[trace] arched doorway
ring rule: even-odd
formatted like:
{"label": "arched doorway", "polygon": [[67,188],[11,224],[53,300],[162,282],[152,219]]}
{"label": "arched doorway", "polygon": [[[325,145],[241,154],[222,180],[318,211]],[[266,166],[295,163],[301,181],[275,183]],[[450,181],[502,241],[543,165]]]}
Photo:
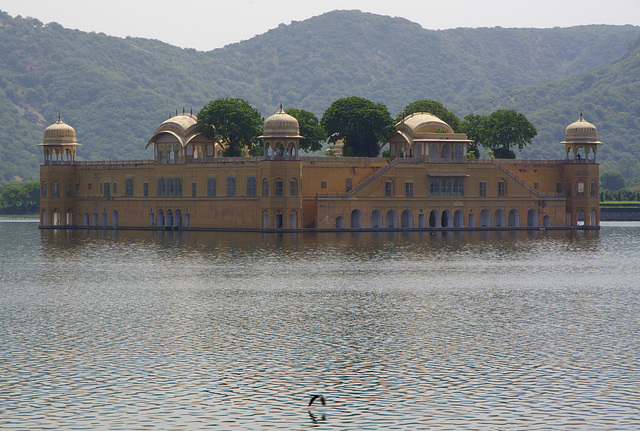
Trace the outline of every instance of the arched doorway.
{"label": "arched doorway", "polygon": [[182,225],[182,214],[180,209],[177,209],[175,212],[174,217],[174,221],[173,225],[176,227],[181,227]]}
{"label": "arched doorway", "polygon": [[289,228],[292,229],[296,229],[297,227],[297,212],[294,210],[290,212],[289,219]]}
{"label": "arched doorway", "polygon": [[165,222],[164,215],[164,211],[161,209],[158,210],[157,221],[157,226],[159,227],[163,227]]}
{"label": "arched doorway", "polygon": [[508,226],[513,227],[518,227],[519,225],[519,211],[516,209],[512,209],[509,211],[508,222]]}
{"label": "arched doorway", "polygon": [[434,228],[440,227],[440,215],[438,210],[433,210],[430,212],[429,219],[429,227]]}
{"label": "arched doorway", "polygon": [[453,227],[459,228],[464,226],[463,218],[463,215],[462,210],[458,209],[454,212],[453,221]]}
{"label": "arched doorway", "polygon": [[373,228],[378,228],[382,227],[382,216],[381,211],[380,211],[376,209],[372,211],[370,221],[370,227]]}
{"label": "arched doorway", "polygon": [[166,211],[165,220],[165,227],[172,227],[173,225],[173,213],[171,209],[169,209]]}
{"label": "arched doorway", "polygon": [[489,210],[485,208],[481,211],[480,218],[480,227],[490,227],[491,225],[491,216]]}
{"label": "arched doorway", "polygon": [[397,217],[397,213],[395,210],[391,209],[387,211],[386,218],[386,222],[385,227],[388,228],[397,228],[398,226]]}
{"label": "arched doorway", "polygon": [[283,215],[281,212],[278,212],[274,213],[274,228],[278,229],[282,229],[283,227]]}
{"label": "arched doorway", "polygon": [[544,215],[543,220],[543,226],[545,227],[549,227],[551,225],[550,222],[550,216],[548,215]]}
{"label": "arched doorway", "polygon": [[345,228],[344,227],[344,220],[343,216],[340,216],[336,217],[336,228],[341,229]]}
{"label": "arched doorway", "polygon": [[494,219],[495,227],[501,227],[505,226],[505,214],[503,210],[498,208],[495,212],[495,217]]}
{"label": "arched doorway", "polygon": [[412,228],[413,226],[413,218],[411,210],[407,209],[404,209],[401,215],[401,227],[404,228]]}
{"label": "arched doorway", "polygon": [[350,225],[352,229],[361,229],[362,227],[362,214],[360,210],[356,209],[351,212],[351,223]]}
{"label": "arched doorway", "polygon": [[528,210],[527,215],[527,226],[530,227],[537,227],[537,211],[533,208]]}
{"label": "arched doorway", "polygon": [[451,227],[452,225],[452,221],[451,212],[447,209],[442,212],[441,223],[441,227],[446,228]]}

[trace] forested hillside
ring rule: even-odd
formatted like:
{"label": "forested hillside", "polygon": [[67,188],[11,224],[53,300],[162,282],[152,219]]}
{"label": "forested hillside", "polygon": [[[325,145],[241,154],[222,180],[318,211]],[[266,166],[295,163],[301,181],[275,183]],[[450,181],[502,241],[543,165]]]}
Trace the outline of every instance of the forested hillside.
{"label": "forested hillside", "polygon": [[31,18],[14,18],[0,12],[0,180],[35,179],[41,158],[38,146],[45,128],[59,116],[77,130],[80,159],[149,158],[143,150],[155,127],[177,109],[197,110],[216,97],[242,97],[267,116],[275,112],[278,104],[306,109],[320,116],[335,99],[354,95],[385,103],[394,115],[410,102],[424,98],[438,100],[462,117],[470,112],[484,114],[501,107],[519,109],[532,120],[539,131],[538,144],[525,151],[526,156],[559,156],[563,128],[584,110],[586,118],[597,126],[610,149],[602,149],[603,157],[631,153],[640,145],[630,128],[620,130],[618,119],[637,129],[637,102],[626,100],[627,111],[617,96],[638,100],[638,67],[630,43],[637,39],[640,29],[630,26],[592,26],[546,29],[457,29],[441,31],[426,30],[408,20],[352,11],[337,11],[288,25],[282,25],[260,36],[207,53],[178,48],[153,40],[115,37],[66,29],[55,23],[44,24]]}
{"label": "forested hillside", "polygon": [[538,136],[532,145],[522,152],[522,157],[533,158],[541,157],[548,158],[562,157],[563,146],[559,144],[564,138],[565,126],[578,119],[580,112],[584,112],[585,119],[598,127],[599,139],[604,143],[599,147],[598,158],[603,171],[616,170],[629,179],[640,177],[640,36],[630,44],[626,53],[619,58],[604,66],[597,67],[593,71],[551,81],[538,85],[505,92],[497,96],[493,95],[476,99],[464,105],[464,109],[479,113],[487,113],[494,109],[505,108],[515,109],[525,114],[538,128]]}

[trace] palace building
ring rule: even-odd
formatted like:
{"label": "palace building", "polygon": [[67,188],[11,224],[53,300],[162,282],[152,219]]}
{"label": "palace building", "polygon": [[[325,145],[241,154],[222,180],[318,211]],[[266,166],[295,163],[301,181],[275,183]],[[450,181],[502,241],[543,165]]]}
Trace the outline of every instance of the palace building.
{"label": "palace building", "polygon": [[60,120],[46,129],[43,141],[44,163],[41,167],[40,227],[45,228],[218,230],[271,231],[328,230],[533,229],[599,229],[599,169],[596,158],[599,143],[596,127],[582,118],[566,127],[565,158],[561,160],[521,160],[469,159],[467,154],[469,139],[429,113],[413,113],[397,124],[397,133],[389,141],[390,158],[306,157],[299,154],[300,135],[298,121],[281,109],[265,120],[263,136],[264,157],[219,158],[223,145],[199,132],[195,115],[182,113],[164,121],[155,131],[146,145],[154,157],[148,160],[78,161],[75,156],[80,146],[74,129]]}

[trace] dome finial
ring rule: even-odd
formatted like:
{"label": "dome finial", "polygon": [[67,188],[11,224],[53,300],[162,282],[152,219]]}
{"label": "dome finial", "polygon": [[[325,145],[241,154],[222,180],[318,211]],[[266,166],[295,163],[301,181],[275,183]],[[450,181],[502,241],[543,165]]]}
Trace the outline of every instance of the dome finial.
{"label": "dome finial", "polygon": [[584,121],[583,115],[583,111],[581,109],[580,117],[579,121]]}

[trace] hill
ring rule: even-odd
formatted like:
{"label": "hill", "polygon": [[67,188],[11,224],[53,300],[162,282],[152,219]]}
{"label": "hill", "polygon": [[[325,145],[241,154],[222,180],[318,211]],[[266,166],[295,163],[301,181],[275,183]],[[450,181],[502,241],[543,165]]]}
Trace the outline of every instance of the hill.
{"label": "hill", "polygon": [[[576,76],[606,82],[609,74],[629,55],[628,47],[640,31],[634,26],[592,26],[546,29],[464,28],[440,31],[426,30],[411,21],[353,11],[335,11],[303,21],[282,25],[252,39],[209,52],[178,48],[155,40],[115,37],[66,29],[55,23],[44,24],[33,18],[14,18],[0,12],[0,161],[0,179],[36,179],[41,158],[38,147],[44,128],[59,116],[77,129],[81,159],[149,158],[143,147],[155,128],[177,108],[197,111],[208,101],[217,97],[243,97],[266,115],[273,113],[280,101],[287,107],[300,107],[320,115],[337,98],[355,95],[386,103],[393,115],[414,99],[430,98],[443,102],[461,117],[472,111],[482,113],[503,105],[519,106],[526,115],[531,115],[543,139],[562,133],[567,122],[557,132],[540,97],[523,100],[542,91],[553,91],[565,77]],[[565,104],[564,117],[578,116],[575,106]],[[610,126],[584,112],[604,133]],[[584,99],[607,112],[610,108],[588,98]],[[630,73],[630,80],[637,80],[637,74]]]}
{"label": "hill", "polygon": [[567,125],[577,119],[580,112],[584,111],[586,119],[598,127],[599,138],[604,144],[599,148],[598,157],[604,171],[613,170],[618,171],[628,178],[640,178],[640,36],[630,43],[625,54],[606,65],[598,67],[591,72],[583,73],[533,86],[503,92],[497,96],[487,96],[475,99],[465,104],[465,109],[479,113],[488,113],[495,109],[508,108],[524,113],[538,128],[539,134],[531,146],[526,148],[521,154],[527,158],[563,158],[563,146],[558,144],[564,139],[564,130]]}

